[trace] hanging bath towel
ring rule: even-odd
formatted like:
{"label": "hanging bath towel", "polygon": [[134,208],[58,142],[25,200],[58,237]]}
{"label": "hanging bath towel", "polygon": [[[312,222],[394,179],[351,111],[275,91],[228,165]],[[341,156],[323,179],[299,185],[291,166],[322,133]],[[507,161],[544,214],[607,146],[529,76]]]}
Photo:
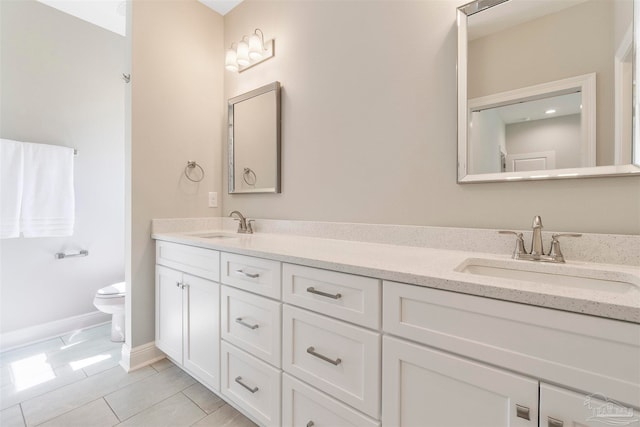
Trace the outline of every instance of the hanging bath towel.
{"label": "hanging bath towel", "polygon": [[20,215],[23,186],[23,147],[21,142],[4,139],[0,139],[0,238],[14,238],[19,237],[20,229]]}
{"label": "hanging bath towel", "polygon": [[43,144],[23,143],[23,159],[24,168],[23,191],[21,209],[21,230],[24,237],[71,236],[73,232],[75,216],[74,176],[74,153],[72,148]]}

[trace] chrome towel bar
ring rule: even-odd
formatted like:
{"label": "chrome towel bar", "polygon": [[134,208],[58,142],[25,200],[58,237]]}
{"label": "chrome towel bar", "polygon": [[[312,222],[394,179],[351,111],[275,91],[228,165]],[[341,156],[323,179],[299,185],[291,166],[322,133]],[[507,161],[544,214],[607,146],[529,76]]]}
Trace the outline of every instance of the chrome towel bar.
{"label": "chrome towel bar", "polygon": [[77,253],[68,253],[60,252],[55,254],[55,258],[58,259],[68,258],[75,257],[84,257],[89,255],[89,254],[88,250],[81,250]]}

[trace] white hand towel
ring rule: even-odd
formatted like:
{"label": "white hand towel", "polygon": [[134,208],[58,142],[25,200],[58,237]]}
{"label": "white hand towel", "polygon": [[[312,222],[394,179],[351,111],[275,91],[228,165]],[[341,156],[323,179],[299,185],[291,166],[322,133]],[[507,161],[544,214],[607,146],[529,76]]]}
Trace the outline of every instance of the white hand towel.
{"label": "white hand towel", "polygon": [[4,139],[0,139],[0,238],[14,238],[19,237],[20,229],[20,220],[21,204],[23,188],[23,146],[21,142]]}
{"label": "white hand towel", "polygon": [[74,173],[74,156],[72,148],[43,144],[23,143],[24,167],[24,181],[21,212],[21,230],[24,237],[70,236],[73,232],[75,216]]}

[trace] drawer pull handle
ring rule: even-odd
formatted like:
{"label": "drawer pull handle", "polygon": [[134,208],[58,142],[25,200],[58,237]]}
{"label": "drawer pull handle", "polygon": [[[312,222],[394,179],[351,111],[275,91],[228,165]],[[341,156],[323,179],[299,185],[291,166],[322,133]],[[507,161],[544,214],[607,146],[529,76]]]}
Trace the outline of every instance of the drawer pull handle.
{"label": "drawer pull handle", "polygon": [[307,292],[315,294],[333,299],[339,299],[343,296],[339,293],[335,294],[331,294],[316,290],[314,287],[308,287],[306,290]]}
{"label": "drawer pull handle", "polygon": [[250,329],[254,330],[260,327],[258,326],[260,325],[256,324],[252,325],[245,322],[244,322],[242,318],[236,318],[235,321],[243,326],[244,326]]}
{"label": "drawer pull handle", "polygon": [[244,276],[250,278],[254,279],[259,277],[261,275],[258,273],[254,273],[256,274],[244,272],[243,270],[236,270],[236,273]]}
{"label": "drawer pull handle", "polygon": [[313,421],[309,421],[306,425],[306,427],[313,427],[315,425]]}
{"label": "drawer pull handle", "polygon": [[530,420],[530,409],[527,407],[520,405],[516,404],[516,413],[517,417],[527,420]]}
{"label": "drawer pull handle", "polygon": [[563,421],[556,419],[552,417],[548,417],[548,427],[563,427]]}
{"label": "drawer pull handle", "polygon": [[235,378],[235,382],[242,386],[244,388],[253,394],[254,393],[256,393],[259,389],[257,386],[252,388],[242,382],[242,378],[243,377],[239,376]]}
{"label": "drawer pull handle", "polygon": [[305,351],[308,353],[327,362],[332,364],[336,366],[340,364],[342,359],[338,358],[334,360],[316,352],[315,353],[315,348],[312,346]]}

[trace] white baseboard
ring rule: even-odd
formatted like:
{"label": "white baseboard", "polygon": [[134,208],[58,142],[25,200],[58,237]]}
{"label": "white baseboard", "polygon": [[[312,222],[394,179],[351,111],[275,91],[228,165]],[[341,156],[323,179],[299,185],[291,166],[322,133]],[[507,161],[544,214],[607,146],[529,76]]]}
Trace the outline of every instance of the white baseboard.
{"label": "white baseboard", "polygon": [[0,351],[5,351],[59,336],[72,332],[76,330],[99,325],[110,322],[111,318],[110,314],[97,311],[84,314],[29,327],[0,334]]}
{"label": "white baseboard", "polygon": [[149,365],[166,357],[155,345],[155,342],[150,342],[137,347],[131,348],[125,343],[122,347],[122,356],[120,364],[127,372],[130,372],[143,367]]}

